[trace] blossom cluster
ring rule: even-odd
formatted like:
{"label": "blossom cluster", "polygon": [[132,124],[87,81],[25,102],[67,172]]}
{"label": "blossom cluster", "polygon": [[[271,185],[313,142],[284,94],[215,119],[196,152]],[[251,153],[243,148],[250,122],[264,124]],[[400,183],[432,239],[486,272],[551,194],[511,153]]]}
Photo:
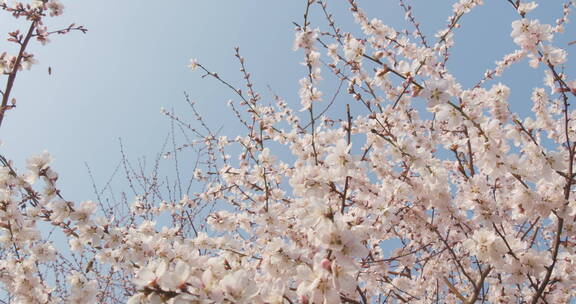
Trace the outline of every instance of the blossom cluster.
{"label": "blossom cluster", "polygon": [[[561,34],[575,2],[568,1],[556,26],[529,18],[535,2],[509,1],[519,19],[512,22],[511,38],[520,49],[503,57],[476,87],[466,88],[452,75],[446,64],[459,22],[484,1],[457,0],[445,27],[430,41],[421,32],[410,7],[402,4],[417,31],[398,30],[363,11],[355,1],[349,0],[350,10],[361,31],[356,36],[337,27],[325,1],[308,0],[302,25],[297,25],[294,48],[304,52],[305,77],[300,80],[300,115],[280,96],[264,101],[253,85],[243,57],[235,49],[246,88],[241,91],[194,59],[188,66],[228,86],[241,102],[229,104],[246,132],[233,137],[217,136],[186,95],[199,129],[165,108],[161,112],[187,133],[187,142],[165,156],[181,157],[191,150],[199,156],[191,181],[201,188],[198,192],[163,184],[155,171],[149,177],[123,162],[135,198],[106,208],[101,199],[76,203],[66,200],[56,185],[59,176],[51,169],[52,158],[47,152],[28,159],[25,172],[21,173],[2,156],[0,172],[0,282],[15,303],[278,303],[568,303],[576,297],[576,199],[574,195],[576,144],[576,112],[569,105],[576,95],[576,83],[564,68],[568,53],[554,44],[554,37]],[[532,89],[532,116],[522,117],[509,109],[512,88],[493,79],[527,56],[530,66],[544,65],[544,84]],[[347,95],[333,102],[323,102],[319,84],[327,70],[345,84]],[[308,13],[315,8],[324,14],[330,26],[326,31],[312,28]],[[51,8],[52,1],[34,1],[30,8],[60,12]],[[62,246],[44,232],[47,226],[69,242]],[[330,106],[345,109],[343,117],[327,117]]]}

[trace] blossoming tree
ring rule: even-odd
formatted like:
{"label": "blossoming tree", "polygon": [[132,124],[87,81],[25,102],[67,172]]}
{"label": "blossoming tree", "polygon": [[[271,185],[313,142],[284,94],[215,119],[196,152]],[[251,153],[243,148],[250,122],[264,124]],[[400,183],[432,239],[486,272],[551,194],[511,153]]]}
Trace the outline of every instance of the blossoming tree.
{"label": "blossoming tree", "polygon": [[[557,22],[549,26],[529,17],[537,3],[507,0],[519,16],[512,24],[512,39],[519,48],[496,63],[473,88],[463,88],[446,67],[455,31],[466,14],[484,1],[462,0],[455,2],[447,26],[431,41],[423,34],[409,4],[399,1],[411,30],[397,30],[364,12],[354,0],[349,0],[349,7],[364,35],[355,37],[337,26],[324,0],[307,0],[303,22],[296,24],[295,49],[302,50],[307,73],[300,81],[300,113],[278,96],[267,100],[256,91],[238,48],[236,53],[246,86],[240,90],[194,59],[189,66],[231,88],[239,101],[229,105],[246,132],[235,137],[216,136],[188,98],[198,129],[172,111],[162,112],[194,138],[166,155],[182,157],[189,148],[199,152],[193,182],[204,185],[199,192],[178,190],[165,196],[158,174],[139,174],[124,162],[128,179],[136,195],[129,209],[107,209],[93,201],[74,203],[66,200],[56,186],[57,174],[51,170],[49,153],[29,158],[25,172],[19,172],[8,159],[0,156],[0,222],[1,236],[0,275],[5,303],[303,303],[570,303],[576,291],[576,200],[574,196],[576,140],[576,114],[569,104],[576,95],[576,83],[563,68],[568,53],[553,43],[553,37],[563,33],[574,1],[566,1]],[[34,38],[44,43],[51,34],[85,29],[74,25],[53,33],[41,25],[46,15],[59,15],[63,7],[55,0],[36,0],[29,4],[0,4],[2,9],[30,21],[28,33],[11,32],[9,39],[21,47],[17,56],[1,56],[0,65],[8,79],[0,110],[0,121],[15,104],[8,101],[17,72],[34,61],[24,50]],[[509,86],[489,82],[526,57],[532,67],[545,66],[543,86],[532,89],[533,115],[523,118],[508,109]],[[320,89],[323,73],[333,73],[347,88],[347,105],[325,100]],[[323,13],[330,26],[324,31],[315,28],[308,15],[314,9]],[[346,109],[343,120],[324,116],[329,106]],[[57,241],[55,235],[68,239],[68,247]]]}

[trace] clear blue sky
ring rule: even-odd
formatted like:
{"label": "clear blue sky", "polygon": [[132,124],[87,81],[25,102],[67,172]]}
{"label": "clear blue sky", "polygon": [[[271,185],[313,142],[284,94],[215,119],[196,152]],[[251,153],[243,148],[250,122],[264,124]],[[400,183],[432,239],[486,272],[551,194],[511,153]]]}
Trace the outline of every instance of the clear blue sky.
{"label": "clear blue sky", "polygon": [[[32,48],[40,63],[30,71],[19,74],[13,95],[18,101],[18,108],[8,114],[0,132],[0,138],[4,144],[0,151],[22,168],[26,157],[48,149],[55,158],[54,166],[60,174],[60,184],[66,198],[76,200],[94,199],[84,161],[91,166],[98,184],[103,184],[120,159],[118,137],[123,139],[129,157],[133,160],[142,156],[152,157],[160,148],[170,126],[169,121],[160,114],[160,107],[173,108],[183,114],[187,113],[182,92],[187,91],[198,104],[201,111],[214,128],[223,126],[226,134],[233,136],[234,118],[226,108],[227,99],[235,98],[225,87],[210,79],[201,79],[199,71],[193,72],[185,68],[189,59],[195,58],[215,72],[237,84],[242,81],[232,49],[239,45],[258,89],[267,97],[267,85],[297,107],[298,80],[307,73],[301,65],[301,53],[292,51],[294,21],[301,22],[305,1],[212,0],[208,1],[178,0],[161,2],[136,0],[62,1],[66,8],[64,16],[52,20],[63,27],[72,22],[85,25],[90,31],[85,35],[77,33],[52,38],[53,42],[44,47],[36,45]],[[462,19],[462,28],[456,30],[456,44],[449,67],[465,88],[473,85],[494,62],[516,48],[510,38],[511,22],[519,18],[506,0],[492,0]],[[511,87],[512,110],[524,113],[533,105],[530,100],[531,88],[541,84],[543,73],[532,70],[525,61],[498,79]],[[444,26],[451,11],[452,1],[406,1],[414,6],[414,12],[431,42],[435,32]],[[404,28],[403,11],[395,1],[358,0],[370,17],[377,17],[399,29]],[[552,23],[561,13],[562,1],[542,1],[532,15],[545,23]],[[359,32],[347,9],[346,1],[333,1],[331,8],[337,21],[345,31]],[[558,45],[576,51],[576,45],[567,46],[566,41],[576,40],[572,22],[567,27],[567,34],[557,39]],[[325,20],[316,6],[312,13],[312,26],[327,29]],[[12,18],[3,13],[0,22],[4,30],[16,28]],[[343,96],[338,102],[353,102]],[[569,58],[569,67],[574,68],[573,58]],[[48,66],[52,67],[52,75],[48,75]],[[326,82],[334,80],[327,76]]]}

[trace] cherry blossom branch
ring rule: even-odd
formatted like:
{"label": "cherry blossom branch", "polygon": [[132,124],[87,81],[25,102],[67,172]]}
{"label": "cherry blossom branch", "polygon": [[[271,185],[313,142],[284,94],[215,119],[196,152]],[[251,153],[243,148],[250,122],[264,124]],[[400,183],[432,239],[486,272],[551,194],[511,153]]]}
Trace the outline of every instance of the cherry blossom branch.
{"label": "cherry blossom branch", "polygon": [[23,59],[26,49],[36,27],[37,21],[32,21],[24,38],[20,45],[21,45],[13,67],[11,71],[8,76],[6,86],[2,94],[2,101],[0,105],[0,126],[1,126],[7,109],[8,103],[10,96],[18,71],[21,67],[21,63]]}
{"label": "cherry blossom branch", "polygon": [[[348,147],[350,147],[351,143],[352,120],[352,117],[350,113],[350,107],[348,103],[346,106],[347,119],[347,123],[345,128],[346,132],[346,138]],[[341,204],[340,213],[343,214],[346,206],[346,202],[348,189],[349,186],[350,176],[347,175],[345,178],[345,182],[343,191]],[[350,151],[347,152],[350,153]]]}
{"label": "cherry blossom branch", "polygon": [[[563,105],[565,140],[565,144],[568,151],[568,170],[565,176],[566,180],[566,184],[564,188],[564,197],[565,201],[564,205],[568,204],[572,188],[572,184],[574,183],[574,174],[573,169],[576,144],[572,145],[570,138],[568,112],[569,108],[568,97],[565,90],[561,90],[561,94],[563,98]],[[554,242],[552,249],[552,262],[550,266],[546,267],[546,273],[539,286],[532,300],[532,304],[536,304],[538,300],[548,285],[553,271],[556,265],[561,243],[561,237],[564,225],[564,218],[555,213],[557,218],[557,223]],[[556,71],[553,64],[547,61],[547,66],[552,72],[556,81],[558,82],[561,88],[565,88],[566,85]],[[540,53],[542,57],[544,56]]]}
{"label": "cherry blossom branch", "polygon": [[88,29],[81,25],[77,25],[73,23],[68,26],[68,27],[57,30],[50,31],[42,33],[39,33],[37,29],[36,28],[36,33],[31,36],[34,37],[41,37],[39,36],[46,37],[55,34],[66,34],[72,31],[79,31],[85,34],[87,33]]}
{"label": "cherry blossom branch", "polygon": [[405,4],[403,0],[400,0],[399,3],[402,8],[405,12],[405,18],[409,20],[412,25],[414,26],[416,33],[416,34],[420,39],[421,42],[424,47],[429,48],[426,38],[422,31],[420,27],[420,23],[416,20],[413,14],[412,6],[408,5]]}

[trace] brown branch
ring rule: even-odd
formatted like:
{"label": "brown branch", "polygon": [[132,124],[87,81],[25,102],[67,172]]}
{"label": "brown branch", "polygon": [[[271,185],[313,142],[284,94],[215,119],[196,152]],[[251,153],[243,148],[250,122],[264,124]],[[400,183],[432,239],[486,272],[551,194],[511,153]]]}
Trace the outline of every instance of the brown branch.
{"label": "brown branch", "polygon": [[483,286],[485,279],[488,275],[492,269],[489,265],[482,273],[481,271],[481,276],[479,280],[476,285],[477,285],[472,296],[471,297],[468,301],[465,301],[466,304],[474,304],[477,300],[480,292]]}
{"label": "brown branch", "polygon": [[2,102],[0,106],[0,127],[2,123],[5,115],[5,111],[10,107],[7,107],[10,96],[18,70],[20,67],[21,62],[24,57],[24,54],[29,42],[32,37],[38,21],[32,21],[25,37],[21,44],[20,49],[15,62],[12,70],[9,74],[5,89],[2,96]]}
{"label": "brown branch", "polygon": [[466,299],[455,287],[444,275],[442,278],[444,282],[448,287],[450,291],[456,295],[456,297],[464,303],[466,302]]}

